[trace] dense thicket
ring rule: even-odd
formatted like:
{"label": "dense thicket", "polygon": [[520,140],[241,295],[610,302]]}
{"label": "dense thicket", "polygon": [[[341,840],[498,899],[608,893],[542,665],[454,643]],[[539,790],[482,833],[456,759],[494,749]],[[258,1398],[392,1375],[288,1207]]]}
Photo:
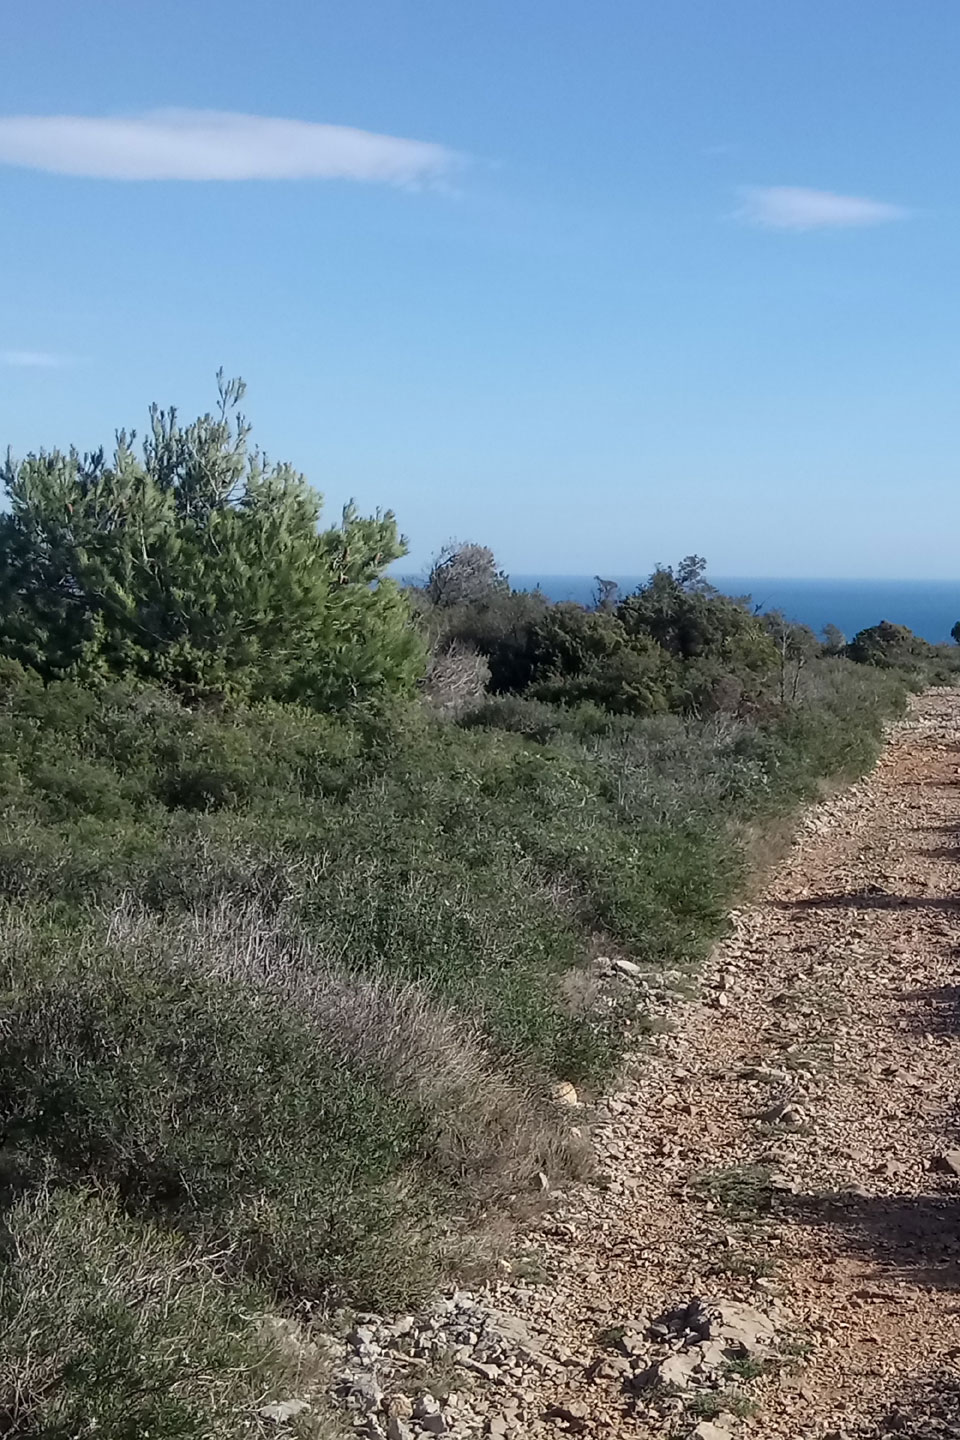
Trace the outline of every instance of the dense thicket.
{"label": "dense thicket", "polygon": [[[901,671],[917,684],[954,677],[958,660],[949,647],[934,647],[903,627],[885,622],[861,632],[848,644],[835,626],[827,626],[820,641],[809,628],[776,611],[759,612],[748,597],[725,596],[705,580],[705,560],[689,555],[675,567],[660,566],[632,594],[621,596],[615,583],[598,578],[594,604],[552,603],[540,592],[512,591],[489,549],[472,544],[445,548],[423,586],[410,588],[411,599],[435,657],[459,655],[463,671],[471,655],[482,657],[488,691],[575,708],[593,704],[606,712],[643,717],[665,712],[759,716],[798,701],[802,671],[816,657],[837,657]],[[447,683],[457,668],[448,664],[441,672]]]}

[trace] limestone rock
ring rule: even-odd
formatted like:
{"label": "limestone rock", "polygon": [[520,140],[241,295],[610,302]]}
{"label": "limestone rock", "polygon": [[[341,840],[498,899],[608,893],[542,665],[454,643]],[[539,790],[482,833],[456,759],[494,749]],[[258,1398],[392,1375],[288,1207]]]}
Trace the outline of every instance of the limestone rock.
{"label": "limestone rock", "polygon": [[552,1098],[557,1104],[569,1107],[579,1107],[581,1103],[576,1088],[570,1082],[562,1081],[553,1086],[551,1093]]}
{"label": "limestone rock", "polygon": [[750,1305],[725,1301],[716,1306],[715,1318],[711,1316],[710,1327],[710,1337],[729,1341],[739,1346],[749,1355],[772,1345],[775,1337],[775,1329],[768,1316]]}
{"label": "limestone rock", "polygon": [[731,1431],[725,1427],[709,1420],[701,1420],[693,1431],[692,1440],[732,1440]]}
{"label": "limestone rock", "polygon": [[701,1358],[695,1347],[671,1353],[635,1375],[633,1384],[635,1388],[643,1389],[653,1385],[660,1385],[678,1390],[687,1389],[693,1381],[694,1375],[700,1364]]}
{"label": "limestone rock", "polygon": [[272,1420],[278,1423],[283,1423],[310,1408],[307,1401],[300,1399],[290,1399],[285,1401],[271,1402],[259,1408],[259,1415],[263,1418]]}

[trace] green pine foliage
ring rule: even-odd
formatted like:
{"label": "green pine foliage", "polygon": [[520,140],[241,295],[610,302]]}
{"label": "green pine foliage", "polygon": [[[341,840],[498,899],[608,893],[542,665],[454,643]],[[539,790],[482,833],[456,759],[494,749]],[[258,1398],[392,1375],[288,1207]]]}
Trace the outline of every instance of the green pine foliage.
{"label": "green pine foliage", "polygon": [[409,624],[406,601],[384,571],[405,552],[392,514],[363,517],[348,506],[339,525],[320,531],[320,498],[288,464],[271,464],[249,444],[249,427],[238,411],[245,387],[219,377],[219,411],[183,427],[174,411],[152,407],[148,435],[139,453],[132,434],[119,433],[113,454],[41,451],[18,463],[9,458],[2,474],[10,508],[0,521],[0,649],[48,679],[126,676],[172,685],[187,695],[293,700],[323,709],[411,690],[423,668],[422,646]]}

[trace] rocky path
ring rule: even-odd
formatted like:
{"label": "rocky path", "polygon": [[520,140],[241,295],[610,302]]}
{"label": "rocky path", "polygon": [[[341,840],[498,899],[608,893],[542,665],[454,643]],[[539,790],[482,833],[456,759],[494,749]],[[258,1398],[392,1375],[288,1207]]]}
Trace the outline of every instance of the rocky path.
{"label": "rocky path", "polygon": [[469,1374],[470,1398],[408,1420],[401,1412],[383,1422],[395,1440],[416,1432],[503,1436],[726,1437],[960,1437],[960,901],[960,692],[934,691],[916,699],[870,778],[808,813],[792,848],[753,905],[734,916],[733,934],[712,958],[698,999],[672,1003],[673,1024],[652,1045],[629,1084],[607,1101],[592,1127],[603,1172],[595,1184],[560,1197],[530,1240],[530,1259],[483,1296],[453,1297],[437,1328]]}

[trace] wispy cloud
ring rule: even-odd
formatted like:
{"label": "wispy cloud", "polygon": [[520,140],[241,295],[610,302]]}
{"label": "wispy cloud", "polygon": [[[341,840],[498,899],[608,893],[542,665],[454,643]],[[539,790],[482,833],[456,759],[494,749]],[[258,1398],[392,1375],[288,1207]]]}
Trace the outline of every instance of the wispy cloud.
{"label": "wispy cloud", "polygon": [[69,363],[68,357],[52,353],[39,351],[10,349],[12,350],[0,350],[0,365],[17,368],[59,368]]}
{"label": "wispy cloud", "polygon": [[443,145],[385,135],[342,126],[229,112],[179,109],[152,111],[124,117],[46,116],[0,116],[0,163],[76,176],[128,181],[145,180],[235,181],[252,180],[349,179],[413,186],[439,181],[456,166],[459,156]]}
{"label": "wispy cloud", "polygon": [[772,229],[805,230],[870,226],[905,218],[910,213],[901,207],[871,199],[799,187],[774,186],[770,187],[745,187],[741,192],[744,202],[738,216],[753,224]]}

